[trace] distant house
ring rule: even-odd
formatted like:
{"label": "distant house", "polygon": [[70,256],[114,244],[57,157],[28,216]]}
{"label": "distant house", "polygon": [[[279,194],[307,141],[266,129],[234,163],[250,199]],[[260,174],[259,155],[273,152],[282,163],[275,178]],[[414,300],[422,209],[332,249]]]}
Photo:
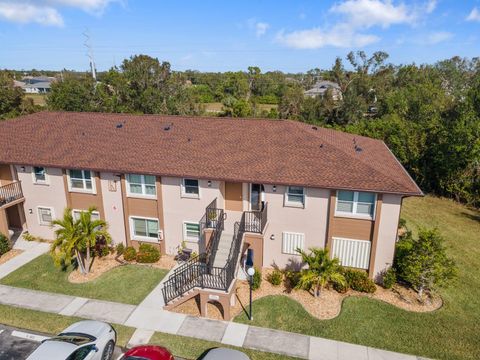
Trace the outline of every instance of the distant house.
{"label": "distant house", "polygon": [[342,99],[342,95],[340,87],[337,83],[331,81],[323,80],[319,80],[311,89],[304,91],[304,96],[313,98],[318,96],[323,97],[328,90],[331,89],[332,93],[333,100],[337,101]]}
{"label": "distant house", "polygon": [[51,87],[51,83],[56,80],[55,77],[40,76],[36,77],[29,76],[25,76],[21,81],[16,81],[15,85],[22,87],[25,93],[38,94],[42,94],[50,92]]}

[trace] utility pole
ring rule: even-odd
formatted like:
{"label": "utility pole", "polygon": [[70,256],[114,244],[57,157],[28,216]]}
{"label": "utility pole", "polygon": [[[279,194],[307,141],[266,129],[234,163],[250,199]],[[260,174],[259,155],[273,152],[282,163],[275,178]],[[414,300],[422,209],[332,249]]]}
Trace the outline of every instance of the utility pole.
{"label": "utility pole", "polygon": [[84,35],[85,39],[84,45],[87,49],[87,55],[90,61],[90,67],[92,76],[96,83],[97,79],[96,74],[96,69],[91,41],[91,37],[88,29],[86,29],[82,34]]}

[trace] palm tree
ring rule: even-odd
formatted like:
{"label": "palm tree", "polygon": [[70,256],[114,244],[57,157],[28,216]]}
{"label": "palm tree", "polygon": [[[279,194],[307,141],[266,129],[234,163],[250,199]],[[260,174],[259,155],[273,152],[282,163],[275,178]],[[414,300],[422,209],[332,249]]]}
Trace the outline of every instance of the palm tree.
{"label": "palm tree", "polygon": [[81,213],[79,219],[75,221],[70,208],[66,208],[63,215],[63,218],[52,221],[52,226],[57,226],[55,233],[55,239],[51,246],[50,252],[54,260],[57,265],[63,263],[67,265],[71,264],[73,258],[76,258],[81,274],[87,274],[93,262],[93,258],[91,255],[91,251],[95,246],[97,240],[101,238],[105,239],[108,244],[112,238],[107,231],[108,224],[103,220],[92,220],[92,214],[97,208],[91,207],[86,211]]}
{"label": "palm tree", "polygon": [[338,258],[330,259],[328,249],[310,248],[310,253],[309,254],[299,249],[295,250],[302,256],[302,261],[308,265],[308,268],[302,270],[301,272],[300,279],[296,287],[299,288],[306,288],[310,289],[315,286],[314,295],[316,297],[320,296],[320,292],[325,286],[327,284],[332,281],[343,285],[345,284],[345,279],[341,272],[341,267]]}
{"label": "palm tree", "polygon": [[80,213],[79,223],[81,230],[81,236],[85,244],[86,250],[86,257],[85,261],[88,266],[85,271],[88,273],[93,262],[93,260],[91,257],[91,251],[95,246],[98,239],[104,239],[108,245],[111,241],[111,237],[107,230],[109,225],[105,221],[100,219],[92,220],[92,214],[96,211],[96,207],[91,207],[86,211]]}

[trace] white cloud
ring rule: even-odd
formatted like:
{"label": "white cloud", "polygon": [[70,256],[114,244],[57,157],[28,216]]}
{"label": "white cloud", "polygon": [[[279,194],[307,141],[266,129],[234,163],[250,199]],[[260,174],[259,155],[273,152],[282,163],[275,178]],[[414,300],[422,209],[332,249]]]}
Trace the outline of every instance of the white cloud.
{"label": "white cloud", "polygon": [[391,0],[347,0],[334,4],[329,10],[332,16],[337,15],[341,18],[332,25],[327,27],[317,27],[310,29],[299,30],[286,33],[282,32],[277,35],[277,40],[289,47],[301,49],[317,49],[325,46],[344,47],[362,47],[379,41],[380,37],[374,34],[367,33],[366,30],[376,27],[380,27],[384,29],[394,25],[406,24],[407,25],[414,25],[422,15],[428,14],[434,11],[437,4],[437,0],[429,0],[420,6],[412,5],[408,6],[403,3],[398,3]]}
{"label": "white cloud", "polygon": [[37,6],[32,4],[3,2],[0,2],[0,17],[8,21],[22,23],[28,23],[35,22],[44,25],[59,26],[63,26],[63,20],[59,12],[54,8],[47,6]]}
{"label": "white cloud", "polygon": [[356,27],[366,27],[379,26],[386,28],[393,24],[410,23],[414,21],[415,17],[412,11],[410,11],[403,3],[396,6],[389,0],[349,0],[333,6],[329,11],[345,15],[348,23]]}
{"label": "white cloud", "polygon": [[256,32],[256,36],[259,37],[264,36],[266,32],[270,26],[268,23],[262,22],[257,22],[255,25]]}
{"label": "white cloud", "polygon": [[64,22],[59,10],[59,8],[66,7],[76,8],[99,16],[109,4],[113,2],[117,2],[120,0],[16,0],[0,0],[0,18],[8,21],[20,23],[36,23],[48,26],[63,26]]}
{"label": "white cloud", "polygon": [[327,46],[340,47],[363,47],[379,41],[379,37],[369,34],[358,33],[348,26],[344,24],[339,24],[329,30],[324,30],[317,28],[306,30],[296,31],[286,34],[281,32],[277,36],[278,41],[290,47],[300,49],[316,49]]}
{"label": "white cloud", "polygon": [[480,12],[475,6],[471,11],[469,15],[466,18],[467,21],[475,21],[480,22]]}
{"label": "white cloud", "polygon": [[455,36],[451,33],[446,31],[436,31],[438,32],[433,32],[427,35],[424,41],[425,44],[433,45],[436,44],[449,40]]}
{"label": "white cloud", "polygon": [[429,14],[433,12],[436,8],[437,4],[437,0],[430,0],[426,5],[425,10],[427,14]]}
{"label": "white cloud", "polygon": [[260,37],[266,34],[267,31],[270,27],[269,23],[258,21],[254,18],[251,18],[247,20],[247,25],[249,29],[254,31],[257,37]]}

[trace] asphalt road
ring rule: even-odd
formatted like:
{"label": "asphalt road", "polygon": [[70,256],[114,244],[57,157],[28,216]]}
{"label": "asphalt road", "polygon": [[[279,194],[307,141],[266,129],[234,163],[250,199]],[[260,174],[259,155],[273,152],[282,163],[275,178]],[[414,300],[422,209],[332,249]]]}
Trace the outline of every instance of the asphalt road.
{"label": "asphalt road", "polygon": [[[25,360],[40,344],[41,338],[37,338],[38,336],[42,337],[49,336],[47,335],[6,326],[0,324],[0,360]],[[116,347],[113,359],[117,359],[122,353],[120,348]]]}

